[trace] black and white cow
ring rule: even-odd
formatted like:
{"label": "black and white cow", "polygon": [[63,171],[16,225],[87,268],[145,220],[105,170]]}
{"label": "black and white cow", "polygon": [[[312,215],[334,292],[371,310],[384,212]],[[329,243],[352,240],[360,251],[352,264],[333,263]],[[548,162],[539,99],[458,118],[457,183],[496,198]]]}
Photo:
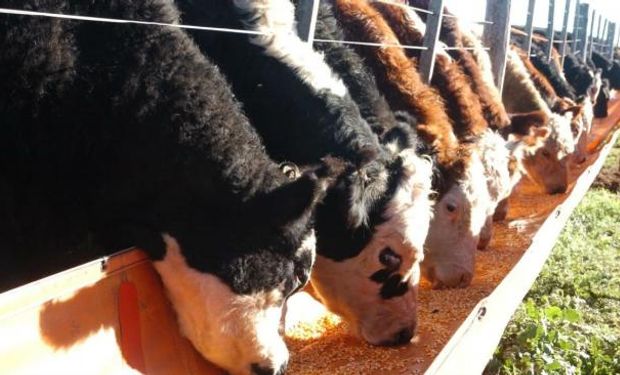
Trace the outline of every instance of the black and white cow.
{"label": "black and white cow", "polygon": [[[297,36],[294,5],[288,0],[240,0],[229,2],[214,0],[178,0],[184,15],[184,23],[232,28],[241,28],[263,34],[252,36],[192,32],[193,36],[206,54],[214,59],[230,79],[236,96],[244,103],[244,109],[263,138],[270,154],[279,160],[305,165],[315,163],[328,154],[346,159],[350,164],[328,192],[317,214],[315,227],[317,236],[317,261],[312,274],[313,285],[325,304],[348,321],[353,332],[372,344],[391,345],[409,342],[416,326],[416,301],[419,266],[423,256],[422,249],[431,213],[429,196],[431,167],[428,161],[417,156],[413,150],[405,150],[395,156],[382,146],[351,97],[345,85],[324,60],[323,56]],[[372,276],[387,267],[390,271],[384,279]]]}
{"label": "black and white cow", "polygon": [[[153,260],[177,315],[180,328],[202,355],[233,374],[282,374],[289,354],[279,332],[284,301],[307,282],[315,254],[315,240],[312,230],[313,209],[340,166],[334,160],[291,181],[267,154],[256,131],[249,125],[223,76],[182,31],[167,27],[59,20],[50,18],[4,15],[0,17],[0,77],[3,87],[0,93],[0,156],[2,257],[16,262],[2,265],[15,274],[25,265],[71,257],[91,242],[115,248],[137,245],[145,249]],[[65,0],[1,0],[0,7],[171,23],[179,22],[178,13],[170,0],[76,2]],[[389,201],[386,205],[394,210],[401,207]],[[390,187],[400,186],[388,177]]]}

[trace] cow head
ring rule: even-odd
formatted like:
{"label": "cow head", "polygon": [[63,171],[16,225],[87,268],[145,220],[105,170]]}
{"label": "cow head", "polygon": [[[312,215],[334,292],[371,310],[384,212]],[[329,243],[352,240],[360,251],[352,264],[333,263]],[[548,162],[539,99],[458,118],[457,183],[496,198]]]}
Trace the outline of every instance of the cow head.
{"label": "cow head", "polygon": [[580,164],[584,162],[586,158],[586,145],[590,127],[593,116],[593,109],[591,101],[585,97],[579,98],[579,104],[578,104],[567,98],[562,98],[558,99],[552,108],[554,112],[565,116],[570,113],[572,117],[570,123],[570,128],[575,146],[574,152],[572,154],[572,158],[576,163]]}
{"label": "cow head", "polygon": [[317,209],[316,229],[317,235],[317,259],[312,275],[312,283],[320,298],[327,307],[344,318],[354,334],[375,345],[394,345],[408,343],[414,334],[417,321],[416,314],[417,287],[419,279],[419,264],[423,258],[423,246],[431,214],[431,202],[429,198],[431,181],[431,162],[416,155],[412,149],[407,149],[388,161],[376,160],[360,168],[353,168],[341,178],[328,192],[323,202]]}
{"label": "cow head", "polygon": [[477,150],[473,149],[468,151],[468,155],[458,162],[460,165],[444,174],[445,186],[439,200],[436,204],[433,218],[425,246],[425,260],[422,265],[423,274],[432,282],[434,288],[467,287],[473,279],[475,255],[480,233],[487,217],[490,198],[483,164]]}
{"label": "cow head", "polygon": [[574,152],[575,146],[570,124],[574,113],[570,111],[562,114],[550,113],[539,111],[520,115],[513,116],[511,126],[507,129],[509,133],[509,140],[516,144],[522,144],[519,163],[525,173],[549,194],[564,193],[568,186],[568,156]]}
{"label": "cow head", "polygon": [[281,374],[285,370],[289,355],[282,337],[284,306],[288,297],[307,283],[315,257],[315,239],[311,221],[315,204],[324,195],[329,179],[318,175],[319,171],[305,174],[295,181],[283,185],[270,192],[258,195],[237,207],[230,207],[230,212],[209,212],[203,216],[192,217],[189,225],[184,225],[163,235],[164,244],[161,259],[154,259],[154,266],[159,273],[176,314],[181,331],[204,357],[233,374]]}

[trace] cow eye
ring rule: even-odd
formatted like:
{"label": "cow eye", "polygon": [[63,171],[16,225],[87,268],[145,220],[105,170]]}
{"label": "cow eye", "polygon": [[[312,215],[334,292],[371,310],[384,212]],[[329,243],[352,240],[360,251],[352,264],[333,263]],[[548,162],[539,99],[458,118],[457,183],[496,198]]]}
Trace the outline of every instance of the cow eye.
{"label": "cow eye", "polygon": [[542,150],[542,155],[545,157],[549,158],[551,155],[549,151],[545,149]]}
{"label": "cow eye", "polygon": [[457,207],[455,203],[449,202],[447,203],[446,204],[446,209],[449,211],[447,212],[454,213],[456,211]]}
{"label": "cow eye", "polygon": [[400,256],[391,249],[390,248],[386,248],[381,251],[379,257],[379,261],[389,269],[394,270],[399,268],[402,260]]}

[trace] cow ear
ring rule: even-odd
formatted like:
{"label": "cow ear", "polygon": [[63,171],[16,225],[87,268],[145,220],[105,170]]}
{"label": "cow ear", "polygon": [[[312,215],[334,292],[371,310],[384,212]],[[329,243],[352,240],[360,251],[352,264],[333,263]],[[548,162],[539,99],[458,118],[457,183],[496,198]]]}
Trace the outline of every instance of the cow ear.
{"label": "cow ear", "polygon": [[283,226],[299,219],[309,214],[317,202],[321,200],[325,194],[326,190],[330,184],[330,178],[324,177],[319,177],[313,172],[307,172],[302,175],[297,180],[289,182],[281,186],[267,194],[255,197],[249,204],[249,209],[247,213],[258,220],[265,220],[264,223],[268,223],[276,226]]}
{"label": "cow ear", "polygon": [[294,163],[288,162],[284,162],[279,165],[279,166],[282,173],[292,180],[296,180],[299,176],[300,178],[301,173],[300,169]]}

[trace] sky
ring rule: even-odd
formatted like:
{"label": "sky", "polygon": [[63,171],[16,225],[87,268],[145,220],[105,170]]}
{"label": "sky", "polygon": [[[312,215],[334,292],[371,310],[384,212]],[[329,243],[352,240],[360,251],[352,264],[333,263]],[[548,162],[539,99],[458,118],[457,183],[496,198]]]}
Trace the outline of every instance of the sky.
{"label": "sky", "polygon": [[[486,0],[444,0],[444,4],[448,7],[448,9],[460,17],[467,20],[478,21],[484,20],[486,4]],[[618,39],[618,32],[620,28],[620,0],[581,0],[581,3],[589,3],[591,13],[594,8],[598,14],[601,14],[612,22],[616,22],[617,25],[616,44]],[[511,0],[511,24],[516,25],[524,25],[527,17],[528,0]],[[547,27],[549,0],[537,0],[535,10],[534,27]],[[555,30],[562,30],[564,11],[566,4],[568,0],[555,0]],[[568,31],[572,30],[575,13],[575,8],[576,0],[572,0],[569,16]],[[598,24],[598,20],[595,20],[595,30]]]}

